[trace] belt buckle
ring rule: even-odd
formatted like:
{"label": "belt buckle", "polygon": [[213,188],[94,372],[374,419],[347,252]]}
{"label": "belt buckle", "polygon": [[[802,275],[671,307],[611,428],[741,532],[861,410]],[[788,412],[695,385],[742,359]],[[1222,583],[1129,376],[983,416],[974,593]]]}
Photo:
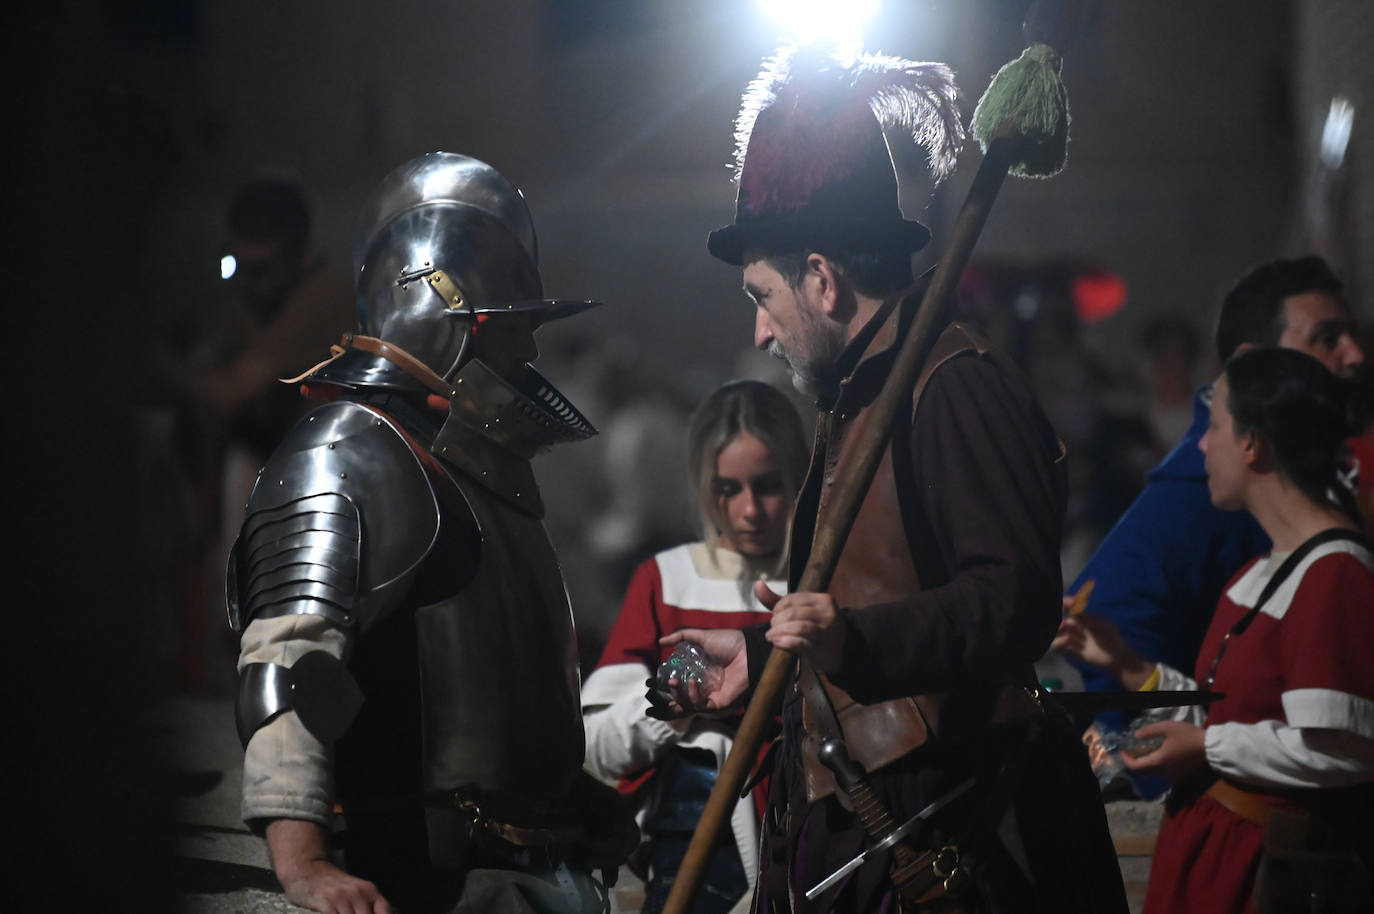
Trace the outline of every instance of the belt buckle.
{"label": "belt buckle", "polygon": [[946,893],[952,894],[956,893],[966,886],[970,877],[969,871],[963,866],[960,854],[956,846],[946,845],[939,850],[931,864],[932,872],[942,880],[942,885]]}
{"label": "belt buckle", "polygon": [[950,845],[946,845],[939,850],[931,864],[933,872],[942,879],[947,878],[953,874],[960,864],[960,857],[957,847]]}
{"label": "belt buckle", "polygon": [[457,790],[453,795],[454,806],[469,818],[472,830],[471,835],[483,835],[500,840],[499,827],[490,815],[483,810],[478,799],[471,795]]}

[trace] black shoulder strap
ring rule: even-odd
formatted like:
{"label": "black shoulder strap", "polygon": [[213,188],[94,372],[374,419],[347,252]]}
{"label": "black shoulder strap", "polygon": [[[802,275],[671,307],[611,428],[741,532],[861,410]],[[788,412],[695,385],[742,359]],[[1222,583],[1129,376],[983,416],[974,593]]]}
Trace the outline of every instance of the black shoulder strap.
{"label": "black shoulder strap", "polygon": [[1316,548],[1328,542],[1339,540],[1350,540],[1371,549],[1371,542],[1358,531],[1346,528],[1332,528],[1315,534],[1296,548],[1283,562],[1267,582],[1256,602],[1249,610],[1231,629],[1231,635],[1237,635],[1245,631],[1269,599],[1291,574],[1300,562]]}

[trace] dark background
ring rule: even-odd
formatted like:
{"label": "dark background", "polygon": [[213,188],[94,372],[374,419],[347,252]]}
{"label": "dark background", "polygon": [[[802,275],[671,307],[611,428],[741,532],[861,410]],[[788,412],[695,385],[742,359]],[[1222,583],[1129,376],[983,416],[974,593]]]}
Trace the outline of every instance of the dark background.
{"label": "dark background", "polygon": [[[6,449],[19,508],[10,532],[12,649],[7,777],[21,896],[35,890],[52,911],[87,904],[155,910],[169,905],[162,813],[174,775],[147,754],[138,714],[167,693],[223,687],[225,639],[186,646],[184,613],[220,610],[172,606],[166,594],[159,515],[150,510],[147,471],[145,354],[150,343],[215,312],[224,209],[235,186],[267,167],[291,171],[310,190],[321,252],[347,270],[356,214],[370,188],[397,163],[431,150],[463,152],[493,163],[524,190],[539,230],[544,284],[553,296],[598,298],[605,307],[541,334],[541,370],[574,393],[588,352],[616,362],[629,389],[685,408],[731,375],[772,373],[771,361],[749,350],[752,319],[735,272],[705,255],[704,235],[732,218],[731,125],[741,91],[784,30],[744,0],[678,2],[559,0],[241,3],[230,0],[111,0],[22,6],[8,22],[10,415]],[[1143,328],[1159,317],[1175,318],[1208,343],[1210,311],[1227,285],[1255,262],[1315,250],[1328,255],[1348,280],[1357,314],[1368,321],[1374,189],[1374,9],[1364,0],[1092,3],[1063,70],[1074,118],[1067,171],[1049,182],[1009,181],[978,249],[979,312],[1030,367],[1063,433],[1086,408],[1129,414],[1144,400]],[[1018,0],[888,2],[864,35],[869,49],[954,65],[970,111],[992,72],[1022,50]],[[552,491],[551,529],[565,557],[587,658],[610,624],[624,563],[648,555],[649,538],[602,566],[577,553],[581,518],[599,509]],[[934,228],[930,265],[978,160],[971,148],[958,175],[933,192],[917,171],[904,175],[903,206]],[[1074,276],[1106,274],[1125,283],[1125,304],[1104,320],[1081,321],[1066,290]],[[1320,167],[1320,134],[1334,95],[1354,104],[1353,138],[1339,167]],[[1093,543],[1109,510],[1084,508],[1079,554]],[[1111,498],[1128,500],[1139,473],[1122,480]],[[690,533],[685,505],[668,526]],[[1092,371],[1064,371],[1066,351]],[[583,487],[613,493],[624,477]]]}

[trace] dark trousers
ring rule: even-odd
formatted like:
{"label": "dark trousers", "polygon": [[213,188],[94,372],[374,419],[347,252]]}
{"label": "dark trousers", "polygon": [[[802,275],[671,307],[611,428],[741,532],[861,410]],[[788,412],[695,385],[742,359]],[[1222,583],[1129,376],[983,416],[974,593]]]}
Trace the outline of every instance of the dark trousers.
{"label": "dark trousers", "polygon": [[[714,852],[692,911],[696,914],[726,914],[749,888],[738,849],[727,833]],[[664,907],[691,839],[691,834],[656,835],[651,838],[650,877],[646,884],[646,897],[640,914],[659,914]]]}
{"label": "dark trousers", "polygon": [[[688,847],[716,780],[716,761],[713,755],[703,751],[677,748],[662,761],[658,775],[658,790],[656,800],[644,823],[644,832],[648,842],[648,874],[643,914],[658,914],[663,909]],[[748,889],[748,882],[738,850],[728,833],[717,845],[707,869],[693,909],[694,914],[726,914]]]}

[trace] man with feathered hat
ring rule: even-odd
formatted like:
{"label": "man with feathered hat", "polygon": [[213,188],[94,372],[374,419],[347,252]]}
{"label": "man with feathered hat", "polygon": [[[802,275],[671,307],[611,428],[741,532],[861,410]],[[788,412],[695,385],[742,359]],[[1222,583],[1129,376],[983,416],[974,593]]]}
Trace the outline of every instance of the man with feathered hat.
{"label": "man with feathered hat", "polygon": [[[1124,894],[1097,787],[1072,725],[1044,716],[1020,687],[1052,638],[1060,616],[1059,542],[1066,488],[1061,445],[1020,374],[966,327],[951,323],[936,341],[846,540],[827,593],[758,594],[774,610],[771,625],[743,632],[683,631],[664,641],[696,640],[726,665],[726,685],[706,696],[691,686],[649,696],[658,715],[718,709],[741,699],[770,644],[800,655],[804,673],[783,701],[784,736],[775,762],[756,907],[760,912],[940,910],[991,912],[1125,910]],[[946,66],[870,55],[844,59],[809,51],[784,51],[770,61],[746,94],[737,132],[738,196],[735,220],[707,240],[712,256],[743,269],[744,289],[756,307],[755,344],[788,361],[799,387],[815,396],[820,413],[811,468],[798,502],[792,537],[792,588],[806,566],[814,535],[827,519],[835,486],[855,460],[854,448],[920,301],[910,259],[930,238],[926,227],[903,217],[882,125],[900,126],[927,149],[936,179],[952,170],[963,136],[952,75]],[[875,843],[875,808],[889,825],[917,818],[905,836],[846,871],[842,867]],[[838,732],[857,768],[832,767],[825,734]],[[857,769],[860,781],[836,785]]]}
{"label": "man with feathered hat", "polygon": [[[543,508],[529,460],[540,450],[595,434],[590,422],[528,364],[537,354],[533,331],[546,321],[576,313],[595,303],[544,299],[533,226],[521,192],[490,165],[465,156],[436,152],[400,165],[379,184],[365,212],[354,265],[360,326],[333,358],[303,375],[308,392],[325,401],[292,429],[261,471],[228,565],[231,625],[242,633],[237,724],[245,749],[242,818],[266,837],[273,864],[291,902],[320,911],[389,912],[600,912],[605,898],[588,873],[615,869],[638,841],[633,821],[618,816],[616,794],[582,774],[583,740],[574,634],[564,581],[541,521]],[[342,869],[333,833],[343,825]]]}

